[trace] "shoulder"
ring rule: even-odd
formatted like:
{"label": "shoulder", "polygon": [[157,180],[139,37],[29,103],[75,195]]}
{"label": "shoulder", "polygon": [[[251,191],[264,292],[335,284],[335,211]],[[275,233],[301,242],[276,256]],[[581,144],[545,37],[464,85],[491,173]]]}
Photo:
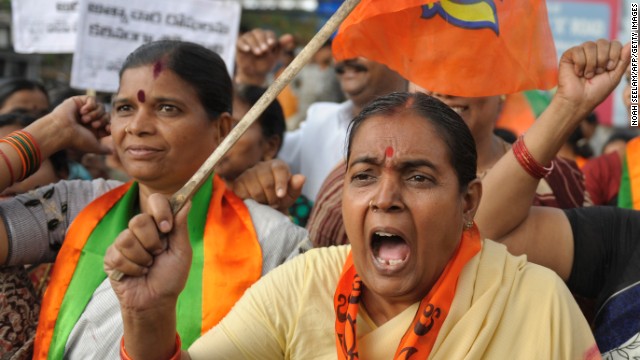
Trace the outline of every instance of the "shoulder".
{"label": "shoulder", "polygon": [[520,283],[527,285],[522,289],[528,291],[528,286],[533,286],[547,289],[548,290],[556,289],[559,283],[564,288],[564,284],[558,275],[552,270],[542,266],[529,262],[526,255],[515,256],[509,253],[505,245],[489,240],[484,240],[480,261],[486,266],[494,266],[499,271],[504,271],[504,279],[512,279],[511,285],[516,285]]}

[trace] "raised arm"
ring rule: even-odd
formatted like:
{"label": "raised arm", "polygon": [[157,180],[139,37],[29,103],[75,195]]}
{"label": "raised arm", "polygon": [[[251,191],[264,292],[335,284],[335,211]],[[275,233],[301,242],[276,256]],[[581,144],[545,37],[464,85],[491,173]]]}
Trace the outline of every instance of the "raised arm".
{"label": "raised arm", "polygon": [[273,70],[280,54],[284,50],[292,50],[295,45],[294,40],[292,35],[288,34],[283,35],[278,39],[273,31],[258,29],[254,29],[241,35],[238,40],[236,47],[236,65],[237,71],[234,79],[236,83],[260,86],[265,86],[269,72]]}
{"label": "raised arm", "polygon": [[[106,126],[109,118],[104,114],[104,109],[93,97],[83,96],[77,96],[66,100],[50,113],[23,129],[24,133],[18,135],[0,142],[0,193],[15,182],[20,181],[24,174],[29,175],[29,168],[32,172],[38,169],[34,166],[29,166],[28,160],[35,164],[34,160],[38,155],[42,159],[46,159],[56,152],[68,148],[74,148],[88,152],[107,153],[108,149],[101,145],[97,138],[106,135]],[[4,264],[7,260],[8,250],[8,237],[4,222],[0,220],[0,264]]]}
{"label": "raised arm", "polygon": [[[513,152],[508,152],[492,169],[483,180],[483,197],[475,218],[484,236],[504,242],[514,254],[526,253],[531,261],[550,267],[566,280],[569,276],[573,259],[573,235],[568,220],[562,211],[557,209],[530,207],[539,180],[528,174],[518,162]],[[588,42],[568,50],[563,55],[559,64],[559,82],[558,89],[549,106],[527,132],[522,140],[534,159],[545,166],[549,165],[561,146],[583,118],[608,96],[620,81],[630,61],[630,45],[622,46],[618,41],[599,40],[595,42]]]}

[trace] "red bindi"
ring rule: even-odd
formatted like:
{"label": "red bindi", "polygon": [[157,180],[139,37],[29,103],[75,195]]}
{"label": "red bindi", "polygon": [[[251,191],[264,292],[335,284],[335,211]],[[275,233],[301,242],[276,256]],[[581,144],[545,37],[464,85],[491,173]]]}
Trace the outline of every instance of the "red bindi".
{"label": "red bindi", "polygon": [[154,79],[158,77],[162,71],[163,70],[163,66],[161,61],[158,61],[154,64],[153,69],[153,73]]}
{"label": "red bindi", "polygon": [[137,94],[138,101],[142,103],[144,103],[146,99],[145,92],[143,90],[139,90]]}
{"label": "red bindi", "polygon": [[387,158],[391,158],[392,157],[394,153],[394,149],[390,146],[385,149],[385,154]]}

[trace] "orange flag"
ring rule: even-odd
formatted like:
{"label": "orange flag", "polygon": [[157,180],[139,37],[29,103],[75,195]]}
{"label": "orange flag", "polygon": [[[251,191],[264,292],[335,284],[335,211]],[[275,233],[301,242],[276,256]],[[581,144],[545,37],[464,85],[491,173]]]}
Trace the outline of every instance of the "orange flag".
{"label": "orange flag", "polygon": [[427,0],[362,0],[341,26],[332,46],[337,61],[361,56],[384,64],[423,88],[445,94],[469,97],[508,94],[530,89],[550,89],[557,84],[557,59],[544,0],[441,0],[436,2]]}

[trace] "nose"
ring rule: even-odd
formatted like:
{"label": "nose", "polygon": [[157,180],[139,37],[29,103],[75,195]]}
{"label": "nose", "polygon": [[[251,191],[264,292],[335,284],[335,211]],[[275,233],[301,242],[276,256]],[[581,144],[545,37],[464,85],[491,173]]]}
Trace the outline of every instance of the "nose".
{"label": "nose", "polygon": [[154,122],[153,117],[148,111],[143,108],[139,108],[134,115],[130,117],[130,120],[125,128],[128,134],[140,136],[147,134],[153,133],[154,129]]}
{"label": "nose", "polygon": [[385,174],[380,177],[376,191],[376,192],[371,201],[370,205],[373,212],[382,211],[380,212],[389,213],[400,212],[405,209],[402,192],[401,181],[398,177]]}

